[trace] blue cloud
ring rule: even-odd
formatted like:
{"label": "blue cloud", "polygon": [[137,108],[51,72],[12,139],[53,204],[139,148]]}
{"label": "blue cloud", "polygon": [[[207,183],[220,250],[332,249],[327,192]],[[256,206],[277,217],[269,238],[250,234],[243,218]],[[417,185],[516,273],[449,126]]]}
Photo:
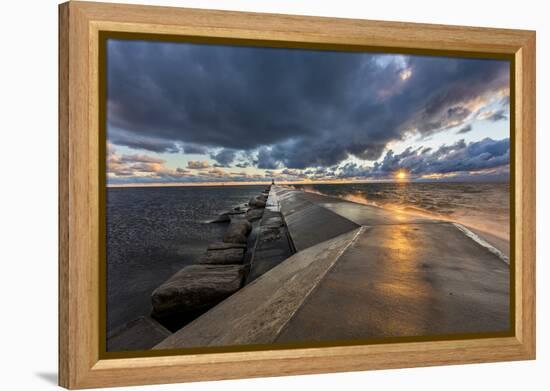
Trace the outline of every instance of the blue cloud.
{"label": "blue cloud", "polygon": [[363,167],[353,162],[340,167],[340,177],[357,177],[388,178],[393,176],[398,170],[406,170],[414,178],[420,177],[427,174],[440,174],[476,172],[508,166],[510,161],[510,150],[509,139],[495,140],[486,138],[480,141],[467,144],[463,139],[451,145],[444,145],[435,150],[418,149],[408,148],[400,154],[396,154],[391,150],[387,152],[381,162],[375,163],[373,167]]}

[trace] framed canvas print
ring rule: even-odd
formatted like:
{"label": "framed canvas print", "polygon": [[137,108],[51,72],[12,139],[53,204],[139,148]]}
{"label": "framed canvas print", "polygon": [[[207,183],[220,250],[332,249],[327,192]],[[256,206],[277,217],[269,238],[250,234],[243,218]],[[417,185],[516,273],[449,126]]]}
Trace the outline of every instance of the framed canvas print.
{"label": "framed canvas print", "polygon": [[59,6],[60,264],[60,385],[69,388],[81,388],[529,359],[535,359],[535,32],[527,31],[79,2],[69,2]]}

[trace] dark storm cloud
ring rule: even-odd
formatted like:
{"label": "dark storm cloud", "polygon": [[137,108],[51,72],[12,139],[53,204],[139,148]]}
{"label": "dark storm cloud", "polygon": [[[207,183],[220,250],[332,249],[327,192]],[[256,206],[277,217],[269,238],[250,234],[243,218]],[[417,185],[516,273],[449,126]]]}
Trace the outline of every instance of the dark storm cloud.
{"label": "dark storm cloud", "polygon": [[[368,153],[364,150],[370,146],[366,144],[358,145],[338,143],[328,137],[323,140],[319,139],[314,142],[312,141],[301,140],[297,142],[276,144],[270,151],[269,155],[263,157],[263,161],[268,161],[267,165],[272,164],[271,167],[264,168],[274,168],[273,164],[277,164],[290,168],[297,168],[301,169],[312,166],[330,166],[338,163],[346,159],[351,149],[356,148],[362,154]],[[259,164],[258,167],[262,168]]]}
{"label": "dark storm cloud", "polygon": [[112,144],[123,145],[132,148],[145,150],[153,152],[162,153],[166,152],[171,153],[176,153],[180,151],[178,147],[177,143],[154,137],[150,137],[146,135],[113,129],[114,130],[108,132],[108,139]]}
{"label": "dark storm cloud", "polygon": [[491,121],[495,122],[508,119],[508,116],[505,110],[498,110],[490,115],[487,119]]}
{"label": "dark storm cloud", "polygon": [[265,147],[261,147],[258,152],[257,159],[253,162],[258,168],[265,169],[276,169],[278,164],[276,160],[272,156],[272,149]]}
{"label": "dark storm cloud", "polygon": [[234,161],[236,156],[236,152],[235,150],[227,149],[222,149],[222,150],[216,153],[212,153],[211,152],[210,157],[216,161],[219,167],[227,167]]}
{"label": "dark storm cloud", "polygon": [[463,139],[451,145],[445,145],[435,150],[425,152],[420,148],[416,149],[408,148],[400,154],[396,154],[391,150],[387,152],[381,162],[375,163],[373,167],[363,167],[353,162],[340,167],[340,177],[358,177],[362,176],[380,178],[392,177],[398,170],[406,170],[413,178],[428,174],[447,174],[457,172],[474,172],[508,166],[510,158],[510,152],[509,139],[497,140],[486,138],[480,141],[466,144]]}
{"label": "dark storm cloud", "polygon": [[[379,159],[389,141],[401,139],[406,131],[414,131],[427,135],[462,124],[471,114],[473,99],[483,100],[486,95],[508,87],[508,63],[500,61],[431,57],[401,57],[360,53],[344,53],[280,49],[200,45],[131,41],[108,41],[108,118],[109,140],[116,144],[155,151],[172,152],[187,144],[200,147],[249,152],[254,151],[256,165],[264,169],[330,166],[339,163],[350,155],[369,160]],[[223,162],[215,158],[220,166],[234,160]]]}
{"label": "dark storm cloud", "polygon": [[469,124],[459,129],[456,133],[459,134],[464,134],[469,132],[473,130],[472,126]]}
{"label": "dark storm cloud", "polygon": [[206,147],[199,146],[195,145],[184,145],[182,149],[182,152],[186,154],[207,154],[208,151]]}

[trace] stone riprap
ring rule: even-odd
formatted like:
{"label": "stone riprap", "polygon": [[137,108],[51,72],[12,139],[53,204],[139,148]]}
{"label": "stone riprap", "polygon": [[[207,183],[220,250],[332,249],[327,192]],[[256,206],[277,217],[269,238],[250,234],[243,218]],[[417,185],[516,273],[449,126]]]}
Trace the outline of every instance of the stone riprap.
{"label": "stone riprap", "polygon": [[175,274],[152,293],[152,303],[153,307],[152,316],[171,330],[176,330],[240,289],[250,269],[250,264],[245,264],[245,255],[253,249],[249,247],[251,242],[255,242],[255,237],[250,235],[253,227],[254,222],[262,218],[265,205],[270,189],[269,187],[249,203],[236,206],[231,210],[221,214],[213,223],[229,223],[222,242],[212,243],[195,265],[185,267]]}
{"label": "stone riprap", "polygon": [[248,235],[252,229],[252,227],[249,221],[245,219],[235,219],[231,221],[231,222],[222,240],[227,243],[246,243]]}
{"label": "stone riprap", "polygon": [[264,209],[265,208],[251,208],[246,212],[245,217],[250,222],[261,219],[263,215]]}
{"label": "stone riprap", "polygon": [[219,264],[223,265],[230,264],[242,264],[245,250],[244,248],[228,248],[224,249],[210,249],[199,259],[198,264]]}
{"label": "stone riprap", "polygon": [[246,244],[240,243],[231,243],[221,242],[217,242],[209,245],[208,244],[207,250],[216,250],[237,249],[243,249],[244,252],[246,249]]}
{"label": "stone riprap", "polygon": [[245,215],[247,210],[245,209],[240,209],[239,207],[239,209],[226,212],[220,214],[217,218],[210,222],[213,223],[223,223],[230,222],[232,219],[237,218],[241,218]]}
{"label": "stone riprap", "polygon": [[249,205],[252,207],[259,208],[265,208],[266,204],[266,200],[267,198],[260,196],[258,196],[253,198],[249,201]]}

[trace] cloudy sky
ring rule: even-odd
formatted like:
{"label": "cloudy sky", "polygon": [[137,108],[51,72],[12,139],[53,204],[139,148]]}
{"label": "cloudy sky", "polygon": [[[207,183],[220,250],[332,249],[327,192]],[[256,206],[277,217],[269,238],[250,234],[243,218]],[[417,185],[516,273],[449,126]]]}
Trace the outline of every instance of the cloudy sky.
{"label": "cloudy sky", "polygon": [[322,181],[449,180],[507,180],[509,172],[509,62],[496,60],[284,49],[141,41],[109,40],[107,47],[107,179],[109,184],[205,183],[275,181],[284,182]]}

